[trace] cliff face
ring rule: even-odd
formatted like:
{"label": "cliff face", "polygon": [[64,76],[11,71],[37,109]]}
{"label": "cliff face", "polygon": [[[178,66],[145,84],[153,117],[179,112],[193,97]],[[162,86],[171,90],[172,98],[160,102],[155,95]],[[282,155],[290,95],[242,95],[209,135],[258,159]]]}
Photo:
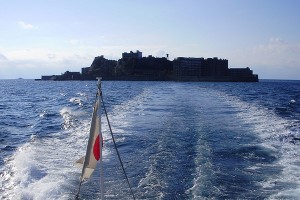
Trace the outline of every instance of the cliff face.
{"label": "cliff face", "polygon": [[104,77],[107,79],[113,77],[114,72],[117,64],[117,61],[105,59],[103,56],[98,56],[100,57],[95,57],[90,67],[82,68],[82,72],[81,77],[82,75],[82,80],[94,80],[98,77]]}
{"label": "cliff face", "polygon": [[101,56],[100,57],[96,57],[92,63],[90,68],[85,68],[82,73],[84,77],[88,77],[91,79],[101,76],[105,80],[171,80],[172,73],[173,67],[172,62],[164,58],[158,58],[150,57],[138,59],[134,58],[121,59],[117,61],[108,60]]}

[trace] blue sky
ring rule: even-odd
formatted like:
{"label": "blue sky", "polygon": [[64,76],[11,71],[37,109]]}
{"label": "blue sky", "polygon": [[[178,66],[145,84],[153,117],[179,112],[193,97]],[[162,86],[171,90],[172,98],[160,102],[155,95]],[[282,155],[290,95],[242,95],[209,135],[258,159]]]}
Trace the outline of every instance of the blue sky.
{"label": "blue sky", "polygon": [[228,59],[230,68],[239,67],[249,67],[262,78],[275,79],[300,79],[300,28],[299,24],[300,14],[300,1],[296,0],[167,0],[117,0],[113,1],[95,0],[40,0],[1,0],[0,23],[0,79],[23,78],[38,78],[42,75],[60,74],[66,71],[80,71],[82,67],[89,67],[96,56],[102,55],[106,58],[118,60],[123,52],[141,50],[144,56],[151,55],[161,57],[168,53],[171,59],[181,56],[190,57],[216,57]]}

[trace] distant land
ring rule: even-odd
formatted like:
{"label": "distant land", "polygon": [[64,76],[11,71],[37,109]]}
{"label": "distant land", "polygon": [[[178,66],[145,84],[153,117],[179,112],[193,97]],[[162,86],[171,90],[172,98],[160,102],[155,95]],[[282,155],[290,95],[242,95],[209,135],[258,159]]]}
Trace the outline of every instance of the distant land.
{"label": "distant land", "polygon": [[202,81],[217,82],[258,82],[258,75],[253,73],[253,72],[249,67],[243,68],[228,68],[228,60],[224,59],[218,59],[217,57],[204,59],[204,58],[179,57],[171,61],[168,58],[168,53],[165,57],[157,58],[150,55],[147,57],[142,57],[142,52],[138,51],[134,52],[122,52],[122,58],[117,61],[107,59],[102,56],[95,57],[95,58],[90,67],[81,68],[81,72],[73,72],[67,71],[60,75],[41,76],[41,79],[37,79],[35,80],[54,81],[83,80],[96,80],[96,77],[102,77],[102,80],[112,80],[135,81],[193,81],[198,82]]}

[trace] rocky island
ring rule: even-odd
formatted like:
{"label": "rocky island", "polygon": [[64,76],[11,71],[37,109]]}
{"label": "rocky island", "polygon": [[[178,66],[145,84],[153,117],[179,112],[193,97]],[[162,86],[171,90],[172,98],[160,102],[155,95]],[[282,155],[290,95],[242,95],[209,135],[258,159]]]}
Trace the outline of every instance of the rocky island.
{"label": "rocky island", "polygon": [[40,80],[52,80],[56,81],[75,80],[96,80],[96,77],[102,77],[102,80],[147,81],[202,81],[225,82],[258,82],[258,75],[254,74],[252,70],[249,67],[245,68],[228,68],[228,60],[224,59],[218,59],[217,57],[204,59],[204,58],[179,57],[171,61],[168,58],[168,53],[166,57],[158,58],[150,55],[147,57],[142,57],[142,52],[138,51],[134,52],[128,52],[130,53],[125,52],[122,54],[122,58],[117,61],[107,59],[102,56],[95,57],[95,58],[90,67],[82,68],[81,72],[73,72],[67,71],[61,75],[42,76]]}

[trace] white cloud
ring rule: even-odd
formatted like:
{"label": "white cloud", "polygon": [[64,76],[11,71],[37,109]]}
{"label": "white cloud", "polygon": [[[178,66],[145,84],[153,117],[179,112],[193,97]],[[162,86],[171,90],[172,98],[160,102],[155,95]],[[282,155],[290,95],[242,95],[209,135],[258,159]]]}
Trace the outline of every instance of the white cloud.
{"label": "white cloud", "polygon": [[47,57],[50,59],[55,59],[56,57],[56,55],[52,53],[48,53]]}
{"label": "white cloud", "polygon": [[245,65],[250,67],[252,66],[267,67],[271,69],[288,68],[300,68],[300,43],[291,43],[278,37],[273,37],[264,43],[258,44],[252,47],[247,48],[243,49],[238,49],[229,56],[230,60],[230,64],[232,61],[236,67],[244,67]]}
{"label": "white cloud", "polygon": [[58,49],[52,50],[44,49],[40,49],[22,49],[8,50],[4,51],[5,55],[6,56],[2,57],[6,59],[1,59],[1,53],[0,56],[0,79],[11,78],[16,78],[20,77],[25,78],[39,78],[43,75],[47,75],[60,74],[66,71],[76,71],[80,72],[81,68],[90,66],[95,56],[94,55],[90,56],[89,54],[85,53],[79,53],[75,51],[67,51]]}
{"label": "white cloud", "polygon": [[33,24],[26,23],[22,21],[18,21],[19,26],[23,29],[28,29],[26,30],[31,29],[35,29],[38,28],[32,25]]}
{"label": "white cloud", "polygon": [[253,48],[253,57],[256,61],[257,62],[261,62],[262,64],[266,64],[270,65],[288,67],[299,67],[300,65],[300,44],[291,44],[284,40],[279,38],[270,38],[269,42],[268,43],[259,45]]}
{"label": "white cloud", "polygon": [[286,43],[283,39],[271,37],[269,40],[269,43],[276,44],[285,44]]}
{"label": "white cloud", "polygon": [[3,60],[7,60],[7,57],[0,53],[0,61]]}
{"label": "white cloud", "polygon": [[154,52],[154,56],[159,57],[166,57],[166,53],[167,55],[166,51],[162,50],[157,50],[155,51]]}
{"label": "white cloud", "polygon": [[80,45],[82,42],[80,40],[74,39],[70,39],[72,40],[67,41],[67,43],[75,46],[76,45]]}

